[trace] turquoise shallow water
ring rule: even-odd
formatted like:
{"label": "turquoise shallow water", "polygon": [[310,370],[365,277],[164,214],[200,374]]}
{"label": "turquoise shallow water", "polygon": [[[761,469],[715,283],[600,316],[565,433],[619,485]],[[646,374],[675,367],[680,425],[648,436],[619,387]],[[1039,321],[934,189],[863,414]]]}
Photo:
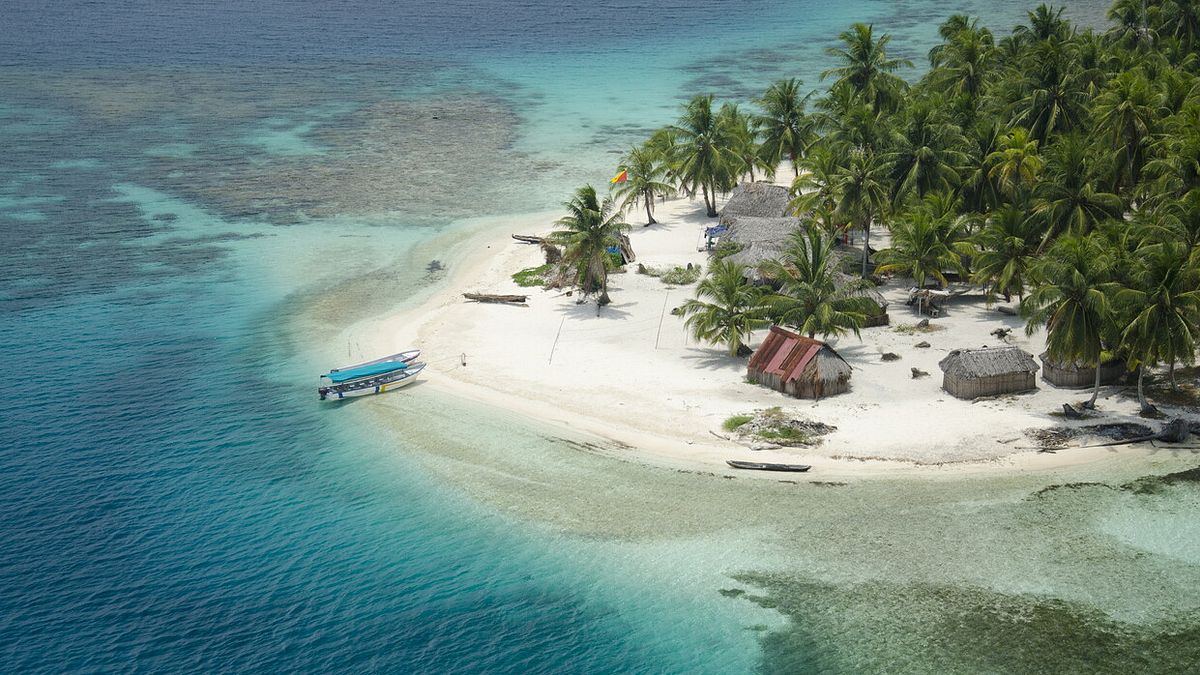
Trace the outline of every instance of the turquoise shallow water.
{"label": "turquoise shallow water", "polygon": [[[543,3],[168,3],[127,0],[107,4],[10,2],[0,43],[0,348],[12,372],[0,416],[0,503],[6,546],[0,549],[0,662],[10,671],[145,670],[604,672],[737,672],[763,670],[979,669],[989,664],[966,646],[1029,637],[996,617],[1047,616],[1062,649],[1048,664],[1077,665],[1075,645],[1117,634],[1130,645],[1150,634],[1194,631],[1196,562],[1191,534],[1197,506],[1190,482],[1150,494],[1101,487],[1042,500],[1031,482],[1003,483],[988,502],[975,484],[871,486],[823,493],[767,491],[617,462],[544,430],[423,391],[336,409],[318,407],[310,389],[340,325],[381,312],[436,285],[456,258],[448,243],[478,218],[551,208],[581,182],[606,180],[619,151],[674,115],[682,99],[700,90],[745,97],[777,77],[798,74],[814,85],[833,35],[850,20],[877,20],[915,60],[926,51],[944,14],[965,9],[1005,27],[1022,15],[1021,3],[746,3],[676,2],[612,5]],[[1165,642],[1152,644],[1163,665],[1178,666],[1191,652]],[[905,612],[927,618],[918,631],[904,628]]]}

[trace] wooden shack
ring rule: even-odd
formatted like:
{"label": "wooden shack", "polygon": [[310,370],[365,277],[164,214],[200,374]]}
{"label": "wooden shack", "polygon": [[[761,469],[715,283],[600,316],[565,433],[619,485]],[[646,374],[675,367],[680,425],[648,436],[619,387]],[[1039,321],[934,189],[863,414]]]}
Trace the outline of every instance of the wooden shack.
{"label": "wooden shack", "polygon": [[939,364],[944,373],[943,389],[955,397],[965,399],[1019,392],[1036,389],[1036,375],[1039,369],[1032,355],[1014,346],[973,349],[961,349],[950,352]]}
{"label": "wooden shack", "polygon": [[746,375],[751,382],[767,386],[793,397],[817,399],[849,391],[851,367],[837,352],[823,342],[808,338],[778,326],[772,326],[767,337],[750,358]]}
{"label": "wooden shack", "polygon": [[[1042,378],[1056,387],[1067,388],[1085,388],[1095,386],[1096,367],[1077,363],[1062,364],[1048,357],[1047,353],[1043,352],[1039,357],[1042,362]],[[1100,383],[1103,385],[1116,383],[1126,374],[1126,363],[1119,359],[1111,359],[1101,364],[1100,373]]]}

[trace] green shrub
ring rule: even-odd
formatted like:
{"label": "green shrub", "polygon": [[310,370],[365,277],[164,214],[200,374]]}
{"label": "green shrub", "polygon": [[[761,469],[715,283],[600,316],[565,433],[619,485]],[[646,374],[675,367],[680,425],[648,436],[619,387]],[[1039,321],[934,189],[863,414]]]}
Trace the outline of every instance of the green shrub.
{"label": "green shrub", "polygon": [[608,269],[611,270],[619,269],[624,266],[625,262],[623,256],[619,253],[608,252],[606,255],[607,257],[607,261]]}
{"label": "green shrub", "polygon": [[701,271],[698,266],[694,266],[690,269],[681,266],[677,266],[659,276],[662,282],[669,285],[688,285],[696,282],[700,278]]}
{"label": "green shrub", "polygon": [[745,247],[737,243],[729,241],[721,241],[715,248],[712,255],[712,259],[719,260],[739,252]]}
{"label": "green shrub", "polygon": [[754,419],[752,415],[734,415],[725,420],[722,425],[724,430],[732,432]]}
{"label": "green shrub", "polygon": [[551,264],[545,264],[540,266],[524,269],[512,275],[512,279],[518,286],[525,287],[535,287],[544,286],[547,282],[546,275],[551,271]]}

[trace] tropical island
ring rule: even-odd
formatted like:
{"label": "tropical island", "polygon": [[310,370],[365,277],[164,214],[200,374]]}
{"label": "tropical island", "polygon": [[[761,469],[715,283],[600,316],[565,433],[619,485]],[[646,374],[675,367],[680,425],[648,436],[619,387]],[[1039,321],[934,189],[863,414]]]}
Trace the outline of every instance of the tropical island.
{"label": "tropical island", "polygon": [[[807,92],[797,78],[775,82],[756,101],[720,102],[703,93],[685,103],[678,119],[626,152],[608,189],[582,186],[558,213],[472,239],[447,288],[421,306],[368,328],[382,351],[414,342],[454,355],[457,362],[430,375],[436,386],[519,413],[608,438],[614,450],[672,466],[716,466],[731,458],[810,462],[822,474],[928,470],[932,467],[1033,467],[1085,461],[1111,454],[1114,442],[1156,436],[1168,420],[1196,416],[1195,341],[1200,323],[1200,22],[1193,2],[1120,2],[1111,7],[1109,31],[1077,30],[1054,8],[1042,5],[1003,37],[961,14],[946,19],[924,75],[914,78],[914,63],[889,55],[890,37],[860,22],[841,33],[819,91]],[[467,304],[464,292],[514,296],[524,303]]]}

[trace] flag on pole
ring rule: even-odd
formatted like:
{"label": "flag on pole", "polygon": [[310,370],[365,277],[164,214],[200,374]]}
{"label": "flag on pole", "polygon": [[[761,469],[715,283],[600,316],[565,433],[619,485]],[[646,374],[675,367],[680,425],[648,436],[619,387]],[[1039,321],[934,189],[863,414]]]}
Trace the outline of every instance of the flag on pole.
{"label": "flag on pole", "polygon": [[610,184],[622,183],[627,181],[628,176],[626,170],[621,170],[618,174],[611,179]]}

